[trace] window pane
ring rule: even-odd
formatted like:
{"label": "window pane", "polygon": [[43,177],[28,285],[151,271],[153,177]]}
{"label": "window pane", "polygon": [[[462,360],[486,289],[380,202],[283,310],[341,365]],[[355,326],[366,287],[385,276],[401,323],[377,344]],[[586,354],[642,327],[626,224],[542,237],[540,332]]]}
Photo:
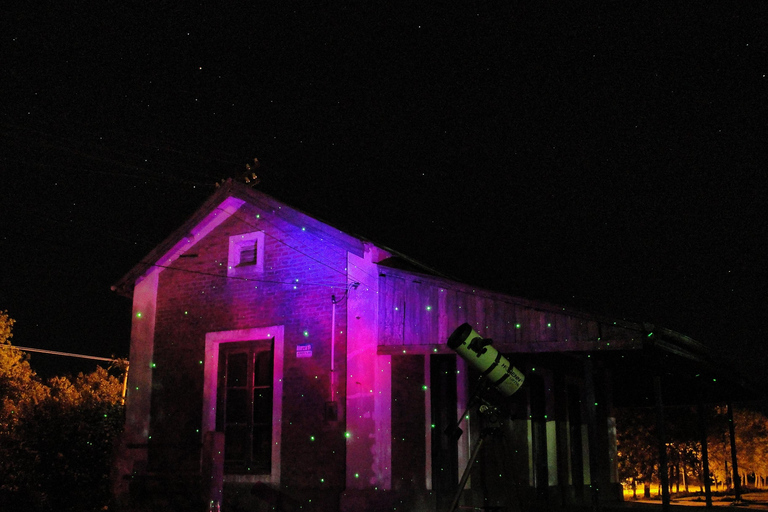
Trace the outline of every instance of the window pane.
{"label": "window pane", "polygon": [[249,407],[248,409],[248,391],[245,389],[227,389],[226,408],[226,423],[246,423],[248,420]]}
{"label": "window pane", "polygon": [[271,424],[267,427],[255,427],[253,430],[253,451],[252,455],[253,459],[253,464],[255,469],[269,469],[271,464]]}
{"label": "window pane", "polygon": [[223,344],[220,348],[220,373],[218,393],[217,428],[225,433],[225,470],[227,474],[262,473],[271,471],[273,384],[273,371],[274,357],[271,340],[257,340]]}
{"label": "window pane", "polygon": [[254,389],[254,393],[253,424],[265,424],[271,426],[272,420],[272,388],[261,388],[259,389]]}
{"label": "window pane", "polygon": [[247,386],[247,378],[248,354],[246,352],[230,354],[228,359],[227,378],[227,387]]}
{"label": "window pane", "polygon": [[229,461],[244,461],[246,458],[248,444],[247,443],[248,431],[247,427],[238,425],[231,425],[226,427],[225,436],[225,458]]}
{"label": "window pane", "polygon": [[255,380],[254,384],[257,386],[272,386],[272,368],[273,364],[272,351],[261,351],[256,355],[255,366],[254,370],[255,374]]}

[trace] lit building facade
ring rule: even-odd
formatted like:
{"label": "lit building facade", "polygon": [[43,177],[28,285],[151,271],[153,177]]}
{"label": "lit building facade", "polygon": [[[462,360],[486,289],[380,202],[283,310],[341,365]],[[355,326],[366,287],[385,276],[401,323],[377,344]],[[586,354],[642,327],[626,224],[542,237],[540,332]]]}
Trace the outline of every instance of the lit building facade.
{"label": "lit building facade", "polygon": [[[579,504],[622,500],[617,475],[615,426],[612,411],[618,358],[648,346],[649,326],[614,321],[562,307],[484,290],[444,278],[392,251],[336,229],[249,187],[228,181],[190,219],[114,286],[116,291],[134,300],[125,431],[117,463],[116,494],[125,503],[160,509],[181,501],[198,508],[219,500],[223,509],[355,511],[399,510],[422,511],[445,510],[453,498],[484,424],[471,400],[478,376],[444,343],[455,328],[466,321],[527,376],[524,385],[505,405],[510,413],[479,450],[460,500],[465,505]],[[463,434],[457,439],[448,434],[457,423]]]}

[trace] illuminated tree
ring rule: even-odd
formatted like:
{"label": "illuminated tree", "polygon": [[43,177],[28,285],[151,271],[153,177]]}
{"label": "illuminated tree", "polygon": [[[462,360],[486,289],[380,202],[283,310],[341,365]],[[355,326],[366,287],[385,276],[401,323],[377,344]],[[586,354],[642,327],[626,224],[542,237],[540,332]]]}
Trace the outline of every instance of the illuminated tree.
{"label": "illuminated tree", "polygon": [[734,408],[734,417],[739,470],[748,477],[748,483],[753,483],[752,478],[768,476],[768,419],[762,414],[754,410]]}
{"label": "illuminated tree", "polygon": [[[658,452],[659,440],[656,434],[656,415],[653,409],[619,409],[617,413],[617,431],[619,476],[624,485],[634,488],[640,484],[644,484],[648,496],[648,485],[659,482]],[[688,491],[691,484],[702,490],[703,482],[702,450],[698,434],[697,413],[694,409],[686,407],[664,409],[670,491]],[[740,477],[744,485],[765,486],[768,481],[768,418],[759,412],[743,408],[735,408],[734,420]],[[730,443],[727,415],[727,410],[724,406],[711,408],[708,412],[708,429],[707,438],[710,474],[715,484],[714,490],[723,485],[732,486],[732,475]]]}
{"label": "illuminated tree", "polygon": [[20,434],[21,426],[25,417],[34,411],[34,409],[48,397],[48,388],[43,384],[29,365],[22,352],[11,345],[12,329],[15,321],[3,310],[0,314],[0,501],[9,501],[8,496],[15,496],[27,494],[24,490],[28,487],[27,482],[34,468],[32,462],[35,456],[28,448]]}
{"label": "illuminated tree", "polygon": [[[768,476],[768,418],[760,412],[744,408],[734,408],[733,414],[735,430],[739,472],[748,485],[761,486]],[[708,434],[710,469],[717,481],[732,486],[732,475],[730,442],[727,415],[727,408],[723,406],[716,409],[716,415],[710,426]]]}
{"label": "illuminated tree", "polygon": [[6,311],[0,311],[0,435],[7,435],[17,421],[30,409],[35,407],[48,396],[48,390],[32,369],[21,351],[12,346],[10,340],[13,336],[12,329],[15,322]]}
{"label": "illuminated tree", "polygon": [[81,374],[72,382],[64,376],[49,380],[50,396],[24,418],[21,434],[29,449],[35,452],[35,474],[41,477],[34,482],[45,492],[41,510],[81,510],[96,509],[106,504],[109,498],[109,475],[112,459],[113,443],[121,431],[123,417],[120,403],[122,386],[119,380],[108,374],[106,369],[98,367],[93,373]]}
{"label": "illuminated tree", "polygon": [[620,481],[633,489],[635,496],[639,485],[644,486],[646,495],[650,494],[650,483],[657,481],[658,461],[658,439],[655,432],[654,416],[644,409],[619,409],[616,414],[617,420],[618,468]]}
{"label": "illuminated tree", "polygon": [[689,406],[667,407],[664,412],[668,461],[670,492],[688,492],[690,484],[702,485],[703,477],[701,462],[701,448],[698,411],[695,407]]}
{"label": "illuminated tree", "polygon": [[109,502],[109,477],[114,441],[119,434],[123,421],[123,409],[121,403],[122,383],[101,366],[89,374],[79,374],[74,381],[64,377],[54,377],[44,384],[30,367],[22,352],[10,345],[12,321],[5,312],[0,312],[0,500],[2,512],[24,511],[29,512],[39,511],[98,510]]}

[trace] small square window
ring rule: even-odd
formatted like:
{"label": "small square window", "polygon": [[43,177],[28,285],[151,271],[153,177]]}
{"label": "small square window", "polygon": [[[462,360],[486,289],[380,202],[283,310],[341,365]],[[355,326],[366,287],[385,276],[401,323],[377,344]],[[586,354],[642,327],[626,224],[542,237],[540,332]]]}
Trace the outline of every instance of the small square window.
{"label": "small square window", "polygon": [[251,243],[245,244],[239,247],[239,262],[237,266],[243,267],[241,266],[253,265],[258,263],[258,245],[259,245],[257,240],[252,240]]}
{"label": "small square window", "polygon": [[264,231],[254,232],[231,236],[229,240],[228,267],[228,276],[235,276],[251,274],[263,271],[264,249]]}

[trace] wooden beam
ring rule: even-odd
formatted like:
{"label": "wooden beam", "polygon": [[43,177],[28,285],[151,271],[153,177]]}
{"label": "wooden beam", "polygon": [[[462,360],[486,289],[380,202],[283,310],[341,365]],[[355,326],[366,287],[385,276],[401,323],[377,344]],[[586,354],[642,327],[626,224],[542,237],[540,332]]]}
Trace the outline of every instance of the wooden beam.
{"label": "wooden beam", "polygon": [[[595,352],[629,350],[640,350],[643,346],[642,340],[602,340],[600,341],[568,341],[534,342],[509,344],[505,343],[493,344],[494,348],[503,354],[547,353],[578,352]],[[396,345],[378,345],[377,355],[427,354],[433,354],[454,353],[444,344],[400,344]]]}

